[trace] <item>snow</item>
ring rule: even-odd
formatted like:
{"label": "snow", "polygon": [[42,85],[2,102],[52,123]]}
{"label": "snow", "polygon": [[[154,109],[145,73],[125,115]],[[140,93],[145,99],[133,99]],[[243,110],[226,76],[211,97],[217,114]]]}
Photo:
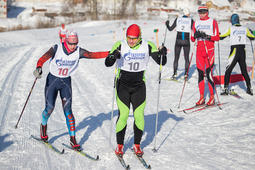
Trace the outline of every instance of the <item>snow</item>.
{"label": "snow", "polygon": [[[48,61],[43,65],[43,79],[38,79],[17,128],[13,128],[17,122],[35,78],[33,74],[37,61],[52,45],[59,43],[58,28],[50,28],[46,29],[35,29],[5,32],[0,33],[0,80],[0,161],[1,169],[89,169],[93,170],[122,169],[121,165],[114,154],[116,144],[115,133],[115,124],[117,116],[117,107],[115,101],[113,117],[111,121],[114,67],[106,68],[104,64],[104,59],[94,60],[81,59],[77,73],[72,77],[73,95],[73,110],[76,121],[76,133],[78,142],[86,152],[93,156],[99,155],[100,161],[94,162],[65,148],[65,155],[59,155],[34,140],[30,139],[30,135],[39,136],[39,126],[41,122],[41,114],[44,107],[44,89],[46,76],[48,72]],[[197,81],[198,77],[195,62],[195,53],[192,43],[190,55],[194,52],[189,73],[190,79],[186,85],[179,109],[178,107],[184,83],[173,82],[161,80],[157,133],[155,137],[155,125],[157,106],[158,84],[158,73],[159,67],[151,58],[146,72],[147,100],[145,111],[145,129],[141,144],[144,151],[144,159],[155,169],[206,169],[210,170],[219,169],[236,169],[249,170],[255,168],[255,137],[254,96],[247,95],[245,82],[240,82],[230,85],[244,99],[238,99],[231,96],[220,96],[220,86],[216,86],[219,102],[227,102],[221,110],[217,107],[186,115],[178,110],[193,106],[199,98]],[[159,29],[158,36],[160,45],[164,40],[165,30],[164,22],[166,18],[157,20],[93,21],[88,21],[67,25],[67,28],[71,28],[78,32],[80,40],[78,45],[90,51],[107,51],[111,49],[115,41],[123,39],[124,35],[123,28],[127,28],[130,24],[135,23],[141,26],[143,38],[156,43],[156,36],[153,30]],[[53,143],[59,150],[63,149],[62,143],[69,143],[69,138],[60,100],[58,95],[55,109],[48,122],[48,128],[49,142]],[[128,125],[125,138],[124,158],[131,168],[139,170],[145,169],[130,150],[133,144],[133,114],[131,110],[128,121]],[[230,49],[229,44],[229,38],[214,45],[216,54],[214,75],[224,74]],[[175,31],[171,32],[167,31],[165,46],[169,49],[168,62],[162,69],[162,79],[170,78],[173,70]],[[253,60],[253,54],[249,40],[246,46],[247,56],[246,61],[248,66],[252,66]],[[178,74],[184,75],[184,58],[180,56]],[[222,33],[230,26],[230,22],[219,22],[219,28]],[[241,74],[238,64],[231,74]],[[246,22],[242,21],[241,24],[255,27],[252,22]],[[209,92],[206,85],[206,101],[209,97]],[[112,126],[112,139],[110,139],[111,122]],[[157,150],[156,154],[151,150],[155,147]],[[253,88],[255,83],[253,79],[251,83]],[[174,16],[169,21],[173,22]]]}
{"label": "snow", "polygon": [[230,2],[229,4],[228,0],[212,0],[212,2],[213,4],[218,6],[221,7],[226,6],[230,6]]}

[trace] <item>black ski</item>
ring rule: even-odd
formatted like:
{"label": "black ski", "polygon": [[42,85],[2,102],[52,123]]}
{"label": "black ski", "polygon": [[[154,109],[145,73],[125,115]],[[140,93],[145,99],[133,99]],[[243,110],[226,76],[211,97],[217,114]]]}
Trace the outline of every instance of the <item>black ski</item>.
{"label": "black ski", "polygon": [[233,90],[231,90],[230,89],[229,94],[239,99],[242,99],[242,97],[237,93]]}
{"label": "black ski", "polygon": [[98,161],[99,160],[99,156],[97,154],[96,158],[91,156],[88,154],[82,151],[78,151],[74,149],[70,146],[65,144],[66,143],[62,143],[62,145],[70,149],[71,150],[75,151],[75,152],[80,154],[81,155],[86,157],[94,161]]}
{"label": "black ski", "polygon": [[142,156],[138,156],[134,151],[133,148],[131,149],[134,154],[143,165],[146,169],[151,169],[151,165],[148,165]]}
{"label": "black ski", "polygon": [[115,154],[123,167],[124,168],[127,170],[130,170],[130,166],[128,165],[126,165],[125,160],[124,162],[123,156],[119,156],[119,155],[115,153]]}
{"label": "black ski", "polygon": [[39,142],[43,144],[52,150],[59,154],[63,154],[64,153],[64,149],[61,151],[59,150],[54,146],[50,143],[48,142],[44,142],[41,138],[31,135],[31,139],[32,138]]}

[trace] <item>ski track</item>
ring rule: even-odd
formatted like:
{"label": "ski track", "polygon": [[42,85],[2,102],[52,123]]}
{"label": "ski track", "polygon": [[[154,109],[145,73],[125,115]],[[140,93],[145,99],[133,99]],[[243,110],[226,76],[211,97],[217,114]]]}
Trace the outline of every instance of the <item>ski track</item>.
{"label": "ski track", "polygon": [[1,131],[0,132],[5,131],[5,130],[6,125],[4,124],[10,122],[8,121],[7,121],[9,116],[8,113],[12,108],[13,107],[5,107],[8,106],[13,106],[12,103],[12,102],[15,98],[16,97],[12,96],[14,93],[14,91],[18,85],[19,80],[18,78],[22,67],[27,60],[29,56],[28,54],[29,54],[35,49],[33,48],[27,51],[25,50],[24,49],[22,50],[26,52],[24,53],[25,54],[21,53],[15,58],[18,58],[21,60],[14,60],[12,61],[17,61],[17,63],[15,63],[11,70],[6,77],[7,78],[3,81],[2,90],[3,92],[4,90],[4,95],[1,91],[0,95],[1,97],[0,106],[1,108],[5,108],[3,111],[0,128]]}

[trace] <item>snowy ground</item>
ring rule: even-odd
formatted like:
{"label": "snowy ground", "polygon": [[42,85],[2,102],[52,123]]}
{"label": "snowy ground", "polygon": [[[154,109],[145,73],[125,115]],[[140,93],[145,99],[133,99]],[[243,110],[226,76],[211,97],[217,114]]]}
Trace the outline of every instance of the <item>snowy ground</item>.
{"label": "snowy ground", "polygon": [[[59,155],[37,142],[30,139],[30,135],[39,135],[39,126],[41,122],[41,113],[44,108],[44,93],[45,79],[48,72],[48,62],[43,65],[43,78],[38,80],[34,88],[31,96],[17,129],[13,128],[16,124],[28,94],[35,78],[32,73],[35,68],[37,60],[53,45],[59,42],[58,35],[58,28],[44,29],[6,32],[0,33],[0,81],[0,169],[89,169],[98,170],[122,168],[114,153],[115,145],[116,147],[114,127],[112,133],[112,140],[110,140],[111,114],[114,71],[114,67],[108,68],[104,67],[104,59],[96,60],[81,60],[78,72],[72,77],[73,83],[73,110],[76,120],[77,139],[85,151],[94,156],[98,154],[100,158],[99,162],[94,162],[65,148],[65,155]],[[147,96],[147,103],[145,111],[145,119],[146,123],[141,145],[145,152],[144,157],[153,169],[232,169],[249,170],[255,168],[255,137],[254,96],[246,95],[246,86],[244,82],[239,82],[231,85],[244,99],[239,99],[229,96],[225,97],[219,96],[220,102],[229,102],[222,106],[222,110],[216,107],[192,114],[186,114],[178,112],[178,106],[182,89],[184,84],[162,80],[161,86],[159,107],[158,132],[156,138],[156,146],[157,152],[153,153],[155,134],[155,126],[158,85],[157,79],[159,66],[151,59],[146,72]],[[143,38],[152,41],[156,44],[156,36],[153,30],[158,27],[159,44],[163,43],[165,31],[164,20],[157,21],[114,21],[84,22],[68,25],[79,33],[80,41],[79,45],[90,51],[103,51],[110,50],[115,40],[123,39],[124,35],[123,29],[133,23],[141,25]],[[62,149],[61,142],[69,143],[69,138],[60,101],[58,97],[55,109],[48,123],[49,142],[53,143],[57,148]],[[197,74],[194,55],[191,63],[189,84],[187,82],[181,104],[181,108],[186,108],[194,105],[199,98],[197,83]],[[128,126],[125,139],[125,159],[132,169],[144,169],[140,162],[134,157],[130,149],[133,143],[133,115],[131,111],[128,121]],[[162,79],[171,77],[173,69],[173,52],[176,32],[167,32],[166,45],[169,50],[168,57],[168,62],[162,70]],[[224,74],[227,58],[229,54],[229,39],[220,42],[220,56],[221,74]],[[249,40],[247,46],[247,65],[252,66],[253,56]],[[219,71],[218,42],[216,44],[215,76]],[[184,59],[180,56],[178,74],[184,74]],[[225,31],[230,24],[223,21],[220,25],[220,32]],[[114,109],[113,128],[117,117],[117,108],[116,103]],[[232,73],[241,73],[238,64]],[[220,94],[220,87],[217,85],[217,93]],[[208,91],[206,87],[206,93],[208,101]],[[169,112],[170,107],[175,113]],[[254,79],[251,84],[254,88]],[[115,35],[111,31],[115,31]]]}

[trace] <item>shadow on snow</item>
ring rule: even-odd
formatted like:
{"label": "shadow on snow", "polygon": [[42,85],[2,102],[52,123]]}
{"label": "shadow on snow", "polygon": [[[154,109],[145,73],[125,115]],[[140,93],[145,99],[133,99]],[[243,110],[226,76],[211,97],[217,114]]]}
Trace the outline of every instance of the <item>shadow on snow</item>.
{"label": "shadow on snow", "polygon": [[5,142],[5,137],[6,139],[9,135],[10,137],[10,134],[6,134],[2,136],[0,136],[0,152],[1,152],[5,149],[10,146],[14,143],[13,141],[9,141]]}
{"label": "shadow on snow", "polygon": [[[87,128],[84,134],[80,137],[77,138],[81,141],[77,141],[81,146],[84,145],[89,138],[96,129],[100,127],[102,128],[103,122],[107,120],[110,121],[111,117],[111,112],[107,113],[100,113],[95,116],[90,116],[86,117],[77,125],[76,126],[76,132],[83,129]],[[158,114],[157,133],[158,133],[162,130],[163,125],[168,119],[172,119],[175,123],[170,125],[166,125],[165,127],[169,127],[169,132],[164,138],[164,140],[160,139],[161,143],[158,143],[159,145],[157,149],[159,149],[164,143],[180,121],[184,119],[183,117],[179,117],[174,114],[169,113],[166,111],[160,111]],[[153,142],[155,135],[156,118],[156,114],[152,114],[148,115],[145,114],[144,119],[145,117],[145,126],[141,144],[142,148],[144,148],[148,146]],[[127,148],[131,148],[133,145],[134,139],[134,135],[133,131],[130,135],[126,133],[125,138],[125,145],[124,150],[127,150]],[[68,131],[58,135],[51,138],[49,142],[53,142],[58,138],[62,136],[69,135]],[[134,122],[133,112],[131,110],[128,121],[130,122],[130,119]],[[113,115],[115,118],[118,114],[118,110],[114,110]],[[113,122],[113,130],[115,130],[116,122]],[[126,126],[132,126],[132,131],[133,129],[133,122],[132,125],[130,123]],[[111,131],[109,130],[111,129],[103,129],[107,132]],[[117,135],[113,131],[113,136]],[[108,137],[107,140],[111,140]]]}

